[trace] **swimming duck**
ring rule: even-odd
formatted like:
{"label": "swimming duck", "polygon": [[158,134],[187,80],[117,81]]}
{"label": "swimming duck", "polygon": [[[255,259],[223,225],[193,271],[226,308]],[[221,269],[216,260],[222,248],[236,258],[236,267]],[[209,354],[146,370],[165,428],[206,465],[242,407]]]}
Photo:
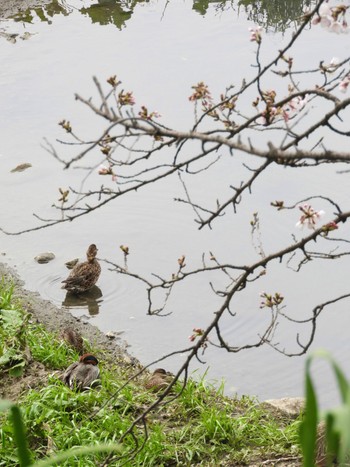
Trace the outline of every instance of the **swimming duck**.
{"label": "swimming duck", "polygon": [[85,354],[80,357],[79,361],[72,364],[67,368],[62,376],[63,382],[72,389],[75,388],[80,390],[91,387],[92,383],[99,378],[100,371],[97,366],[98,362],[97,358],[91,354]]}
{"label": "swimming duck", "polygon": [[88,248],[86,255],[87,255],[87,261],[81,263],[77,263],[69,274],[68,278],[62,281],[63,285],[62,288],[67,290],[73,293],[81,293],[86,291],[90,289],[94,286],[98,279],[100,275],[101,269],[100,265],[96,259],[97,252],[98,250],[95,244],[91,244]]}
{"label": "swimming duck", "polygon": [[162,389],[165,389],[169,384],[169,373],[167,372],[162,368],[159,368],[155,370],[154,371],[150,378],[146,381],[144,385],[146,389],[153,391],[158,391]]}
{"label": "swimming duck", "polygon": [[79,354],[83,354],[84,350],[84,345],[83,340],[81,336],[78,332],[71,328],[67,327],[61,332],[61,338],[69,345],[77,350]]}

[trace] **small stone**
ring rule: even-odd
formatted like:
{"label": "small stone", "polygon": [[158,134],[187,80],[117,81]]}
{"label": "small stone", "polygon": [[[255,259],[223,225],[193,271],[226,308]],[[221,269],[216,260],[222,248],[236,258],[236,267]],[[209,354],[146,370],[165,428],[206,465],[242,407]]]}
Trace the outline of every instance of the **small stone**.
{"label": "small stone", "polygon": [[109,331],[105,333],[106,337],[110,338],[111,339],[117,338],[116,337],[116,333],[113,332],[113,331]]}
{"label": "small stone", "polygon": [[65,263],[65,266],[69,269],[73,269],[76,264],[78,263],[79,259],[77,258],[72,260],[71,260]]}
{"label": "small stone", "polygon": [[10,42],[14,44],[15,42],[16,44],[16,39],[18,35],[19,34],[12,33],[0,32],[0,37],[3,37]]}
{"label": "small stone", "polygon": [[295,397],[293,398],[289,398],[273,399],[267,400],[262,403],[267,409],[274,410],[286,416],[291,418],[295,418],[299,416],[301,412],[305,409],[305,399],[301,397]]}
{"label": "small stone", "polygon": [[90,316],[85,315],[81,315],[80,319],[83,324],[87,324],[90,319]]}
{"label": "small stone", "polygon": [[26,32],[20,36],[19,37],[23,40],[27,40],[29,39],[37,33],[32,33]]}
{"label": "small stone", "polygon": [[33,259],[40,264],[44,264],[49,262],[52,261],[55,257],[55,255],[51,252],[46,252],[38,255]]}
{"label": "small stone", "polygon": [[130,357],[127,355],[126,355],[123,357],[124,363],[131,365],[133,362],[131,358],[132,357]]}

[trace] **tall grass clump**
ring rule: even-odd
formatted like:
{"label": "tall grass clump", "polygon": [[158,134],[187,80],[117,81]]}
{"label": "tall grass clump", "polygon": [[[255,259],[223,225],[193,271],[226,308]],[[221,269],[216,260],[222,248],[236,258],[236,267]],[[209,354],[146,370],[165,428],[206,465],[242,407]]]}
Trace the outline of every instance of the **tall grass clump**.
{"label": "tall grass clump", "polygon": [[[303,454],[303,463],[304,467],[314,467],[315,463],[320,466],[327,466],[338,465],[342,466],[349,465],[350,459],[350,384],[341,369],[328,352],[324,351],[318,351],[313,354],[307,359],[305,371],[305,383],[306,405],[305,416],[301,428],[301,443]],[[330,364],[339,390],[341,402],[340,406],[321,412],[319,406],[315,384],[311,372],[311,366],[313,361],[319,358],[325,359]]]}
{"label": "tall grass clump", "polygon": [[6,372],[13,376],[22,374],[26,363],[27,327],[29,315],[22,310],[19,303],[13,300],[14,284],[2,278],[0,282],[0,368],[2,372]]}

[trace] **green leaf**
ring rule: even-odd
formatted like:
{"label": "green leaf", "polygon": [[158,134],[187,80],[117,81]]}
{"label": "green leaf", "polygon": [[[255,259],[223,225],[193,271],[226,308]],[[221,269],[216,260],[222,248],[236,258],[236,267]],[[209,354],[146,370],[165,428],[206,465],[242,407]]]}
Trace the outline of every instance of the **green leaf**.
{"label": "green leaf", "polygon": [[339,390],[341,395],[342,402],[345,403],[348,399],[349,401],[349,384],[344,374],[340,368],[331,356],[328,357],[328,358],[333,368],[334,372],[335,372]]}
{"label": "green leaf", "polygon": [[328,448],[327,451],[331,454],[330,459],[337,457],[337,461],[342,465],[345,465],[350,451],[350,432],[349,428],[350,424],[350,408],[347,404],[343,406],[327,411],[326,415],[327,427],[327,444]]}
{"label": "green leaf", "polygon": [[25,429],[22,419],[21,413],[19,407],[13,405],[11,409],[14,427],[14,434],[15,440],[17,447],[18,456],[21,467],[26,467],[32,465],[30,453],[26,436]]}
{"label": "green leaf", "polygon": [[305,418],[302,424],[300,433],[302,449],[304,457],[303,462],[304,467],[314,467],[314,462],[317,432],[318,414],[317,400],[315,391],[311,376],[310,367],[313,360],[317,357],[327,360],[331,366],[337,383],[341,398],[342,405],[335,409],[330,409],[325,412],[326,428],[326,437],[327,457],[328,463],[332,463],[335,457],[340,464],[344,466],[350,452],[350,386],[348,381],[343,372],[329,353],[325,351],[317,351],[310,356],[307,360],[305,373],[306,389],[306,409]]}
{"label": "green leaf", "polygon": [[335,422],[336,418],[333,410],[333,412],[326,413],[326,432],[325,434],[326,438],[327,458],[330,463],[335,456],[339,449],[339,443],[340,439],[339,434],[335,426]]}
{"label": "green leaf", "polygon": [[121,451],[121,444],[110,444],[98,444],[93,446],[89,446],[74,448],[68,450],[57,454],[46,459],[36,462],[32,467],[48,467],[54,465],[58,465],[67,459],[71,457],[82,456],[102,452],[106,452]]}
{"label": "green leaf", "polygon": [[18,458],[19,463],[20,467],[24,467],[31,466],[32,464],[30,453],[28,446],[25,430],[20,410],[18,406],[12,402],[7,400],[0,400],[0,411],[4,411],[10,409],[11,413],[14,430],[14,436],[17,448]]}
{"label": "green leaf", "polygon": [[318,412],[318,407],[316,395],[310,372],[310,366],[313,358],[312,354],[307,360],[306,364],[305,387],[306,399],[305,416],[300,429],[301,444],[303,455],[303,467],[314,467],[316,439],[317,434]]}
{"label": "green leaf", "polygon": [[18,363],[10,368],[9,372],[10,376],[17,377],[22,376],[23,372],[24,372],[25,362],[24,360],[23,360]]}
{"label": "green leaf", "polygon": [[22,325],[23,323],[23,316],[21,312],[16,310],[1,309],[1,317],[3,322],[3,326],[5,327],[9,326],[14,327],[18,327]]}

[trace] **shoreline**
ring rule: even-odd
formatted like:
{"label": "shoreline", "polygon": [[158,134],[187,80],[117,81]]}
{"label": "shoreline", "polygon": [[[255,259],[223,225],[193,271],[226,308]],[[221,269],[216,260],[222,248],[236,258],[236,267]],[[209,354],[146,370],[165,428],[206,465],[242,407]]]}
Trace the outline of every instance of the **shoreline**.
{"label": "shoreline", "polygon": [[[109,338],[96,326],[59,308],[48,300],[42,298],[39,293],[25,289],[23,280],[21,280],[17,272],[5,263],[0,263],[0,275],[13,281],[14,285],[14,297],[19,299],[22,303],[23,307],[32,317],[36,321],[44,326],[47,330],[58,334],[60,330],[66,327],[70,327],[74,329],[93,346],[96,348],[97,354],[103,354],[103,358],[112,361],[117,361],[130,369],[128,370],[137,372],[144,368],[141,362],[127,351],[128,344],[127,341],[119,337]],[[282,412],[286,417],[296,418],[303,409],[305,401],[303,397],[282,397],[277,399],[257,400],[257,403],[263,406],[276,415]],[[146,375],[150,370],[145,369]]]}
{"label": "shoreline", "polygon": [[35,320],[40,323],[49,331],[58,333],[66,327],[74,328],[83,338],[87,339],[90,344],[98,349],[107,359],[118,360],[118,361],[136,368],[141,368],[142,366],[138,359],[132,356],[127,350],[128,343],[120,337],[109,338],[96,326],[59,308],[48,300],[43,299],[38,292],[28,291],[24,286],[24,282],[19,276],[16,271],[5,263],[0,263],[0,275],[11,280],[14,285],[14,297],[20,300],[25,310],[32,316],[32,320]]}

